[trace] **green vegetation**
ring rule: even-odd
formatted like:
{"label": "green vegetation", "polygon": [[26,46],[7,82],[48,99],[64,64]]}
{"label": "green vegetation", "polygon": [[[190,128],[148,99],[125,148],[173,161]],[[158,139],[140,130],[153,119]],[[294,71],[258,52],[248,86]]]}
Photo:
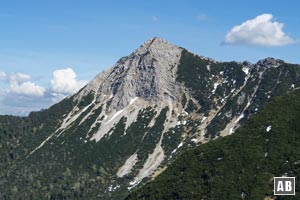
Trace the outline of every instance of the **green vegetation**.
{"label": "green vegetation", "polygon": [[[133,191],[127,198],[127,200],[142,199],[186,199],[190,200],[195,199],[243,199],[241,194],[244,194],[244,199],[263,199],[267,196],[273,196],[273,177],[285,175],[290,176],[296,176],[296,182],[299,182],[300,168],[300,126],[299,122],[300,116],[300,90],[287,95],[276,98],[270,103],[258,114],[251,117],[245,124],[232,135],[224,138],[220,138],[208,143],[195,148],[184,153],[164,172],[153,181]],[[299,187],[296,187],[296,196],[285,197],[284,199],[298,199],[300,194]],[[271,131],[267,131],[268,126],[271,126]]]}

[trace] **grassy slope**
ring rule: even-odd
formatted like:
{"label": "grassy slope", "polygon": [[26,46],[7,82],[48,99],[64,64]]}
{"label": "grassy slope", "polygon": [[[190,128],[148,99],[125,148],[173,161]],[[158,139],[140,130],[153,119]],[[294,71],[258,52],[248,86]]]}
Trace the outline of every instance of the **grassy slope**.
{"label": "grassy slope", "polygon": [[[139,199],[218,199],[241,199],[241,194],[246,193],[246,199],[264,199],[265,196],[272,196],[273,192],[273,177],[285,175],[296,176],[296,186],[299,182],[300,164],[300,92],[296,91],[287,95],[276,98],[263,109],[259,114],[252,116],[246,124],[232,135],[225,138],[221,138],[188,151],[183,154],[162,174],[153,181],[134,191],[127,198],[128,200]],[[296,196],[288,197],[284,199],[295,199],[299,198],[299,188],[296,188]],[[266,128],[271,125],[271,131],[267,132]]]}

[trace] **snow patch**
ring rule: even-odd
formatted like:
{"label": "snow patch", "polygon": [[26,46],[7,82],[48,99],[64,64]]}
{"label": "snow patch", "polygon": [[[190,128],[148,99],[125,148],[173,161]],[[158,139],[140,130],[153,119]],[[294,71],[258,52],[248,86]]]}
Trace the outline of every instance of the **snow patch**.
{"label": "snow patch", "polygon": [[197,144],[198,143],[198,139],[197,138],[193,138],[192,140],[191,138],[191,141]]}
{"label": "snow patch", "polygon": [[79,125],[80,125],[86,121],[90,116],[94,114],[94,111],[100,107],[101,105],[99,105],[99,104],[95,106],[88,114],[84,116],[82,120],[80,121]]}
{"label": "snow patch", "polygon": [[107,124],[111,122],[112,121],[124,111],[124,109],[118,111],[104,124]]}
{"label": "snow patch", "polygon": [[211,65],[207,65],[207,70],[210,71],[211,71],[210,66]]}
{"label": "snow patch", "polygon": [[183,146],[183,142],[179,142],[181,143],[177,146],[177,148],[172,151],[171,154],[177,153],[176,152],[179,148]]}
{"label": "snow patch", "polygon": [[177,153],[176,152],[177,150],[183,146],[183,142],[181,142],[177,147],[177,148],[172,151],[171,154]]}
{"label": "snow patch", "polygon": [[244,117],[244,113],[243,113],[236,119],[235,123],[237,123]]}
{"label": "snow patch", "polygon": [[201,121],[202,124],[207,118],[208,117],[204,116]]}
{"label": "snow patch", "polygon": [[251,104],[251,103],[252,102],[248,101],[246,106],[246,110]]}
{"label": "snow patch", "polygon": [[249,68],[245,67],[242,68],[242,69],[245,74],[248,75],[249,73]]}
{"label": "snow patch", "polygon": [[[113,128],[114,124],[118,122],[121,119],[122,115],[122,114],[125,109],[123,109],[114,113],[112,117],[108,120],[105,122],[104,120],[103,122],[98,130],[90,139],[91,140],[96,140],[96,142],[100,141],[104,135],[108,133],[111,128]],[[101,118],[98,117],[96,121],[94,123],[90,129],[91,132],[93,126],[94,128],[98,122],[99,124],[99,122]]]}
{"label": "snow patch", "polygon": [[268,155],[268,152],[265,152],[265,159]]}
{"label": "snow patch", "polygon": [[266,130],[268,132],[271,130],[272,126],[271,125],[267,127]]}
{"label": "snow patch", "polygon": [[214,83],[214,87],[212,91],[212,94],[214,94],[217,88],[220,83]]}
{"label": "snow patch", "polygon": [[293,90],[295,88],[295,84],[292,84],[291,87]]}
{"label": "snow patch", "polygon": [[108,191],[111,192],[115,191],[116,189],[120,188],[120,185],[116,185],[116,186],[111,185],[108,187]]}
{"label": "snow patch", "polygon": [[183,146],[183,142],[182,142],[178,145],[177,149],[178,149]]}
{"label": "snow patch", "polygon": [[183,116],[187,116],[188,114],[189,113],[184,110],[182,114]]}
{"label": "snow patch", "polygon": [[133,104],[138,98],[139,97],[134,97],[136,98],[131,99],[129,105],[129,106]]}

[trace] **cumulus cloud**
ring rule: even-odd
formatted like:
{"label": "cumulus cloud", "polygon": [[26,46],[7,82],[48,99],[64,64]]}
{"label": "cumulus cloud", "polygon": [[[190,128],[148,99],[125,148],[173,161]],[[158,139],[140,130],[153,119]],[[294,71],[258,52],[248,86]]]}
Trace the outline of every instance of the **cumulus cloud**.
{"label": "cumulus cloud", "polygon": [[0,114],[24,115],[27,115],[30,111],[34,111],[39,110],[43,107],[45,107],[41,105],[46,105],[47,107],[50,103],[45,96],[46,94],[46,90],[45,88],[34,83],[29,75],[21,73],[17,73],[9,74],[11,73],[0,72],[0,76],[1,84],[0,93]]}
{"label": "cumulus cloud", "polygon": [[36,84],[35,83],[31,81],[31,77],[29,75],[21,73],[11,74],[7,74],[4,72],[0,72],[0,80],[3,80],[8,83],[9,87],[7,89],[3,89],[2,92],[11,93],[29,96],[34,96],[39,97],[43,96],[45,92],[45,88]]}
{"label": "cumulus cloud", "polygon": [[41,86],[37,85],[33,82],[29,81],[27,81],[20,83],[16,81],[12,81],[11,83],[10,81],[10,92],[17,94],[20,94],[30,96],[35,96],[39,97],[43,96],[45,92],[45,88]]}
{"label": "cumulus cloud", "polygon": [[14,74],[11,74],[9,77],[8,75],[9,81],[14,82],[12,81],[20,82],[24,82],[32,80],[30,79],[32,78],[28,75],[23,73],[18,73]]}
{"label": "cumulus cloud", "polygon": [[84,80],[76,80],[77,76],[73,69],[71,68],[67,68],[63,69],[56,70],[53,72],[53,76],[51,82],[51,89],[54,94],[54,95],[61,94],[65,94],[67,95],[72,94],[76,92],[81,88],[88,82]]}
{"label": "cumulus cloud", "polygon": [[230,44],[244,44],[260,46],[282,46],[296,42],[292,38],[286,35],[283,30],[284,24],[273,20],[273,15],[269,14],[262,14],[253,19],[248,20],[245,22],[232,28],[227,34],[225,39],[225,43]]}

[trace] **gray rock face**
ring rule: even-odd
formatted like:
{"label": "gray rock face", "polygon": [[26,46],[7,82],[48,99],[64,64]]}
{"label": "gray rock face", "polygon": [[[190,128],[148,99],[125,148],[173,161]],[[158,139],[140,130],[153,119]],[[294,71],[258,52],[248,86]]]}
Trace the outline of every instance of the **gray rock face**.
{"label": "gray rock face", "polygon": [[96,93],[96,102],[109,102],[110,105],[107,111],[114,110],[119,110],[129,105],[131,99],[138,97],[150,102],[154,103],[162,100],[164,96],[169,96],[176,100],[176,82],[175,84],[177,66],[179,62],[181,52],[181,48],[170,44],[162,39],[154,38],[144,43],[140,48],[127,57],[122,58],[109,70],[99,74],[81,93],[82,96],[92,90]]}
{"label": "gray rock face", "polygon": [[270,67],[276,67],[280,65],[280,64],[284,62],[282,60],[269,57],[258,61],[257,64],[257,65],[269,68]]}

